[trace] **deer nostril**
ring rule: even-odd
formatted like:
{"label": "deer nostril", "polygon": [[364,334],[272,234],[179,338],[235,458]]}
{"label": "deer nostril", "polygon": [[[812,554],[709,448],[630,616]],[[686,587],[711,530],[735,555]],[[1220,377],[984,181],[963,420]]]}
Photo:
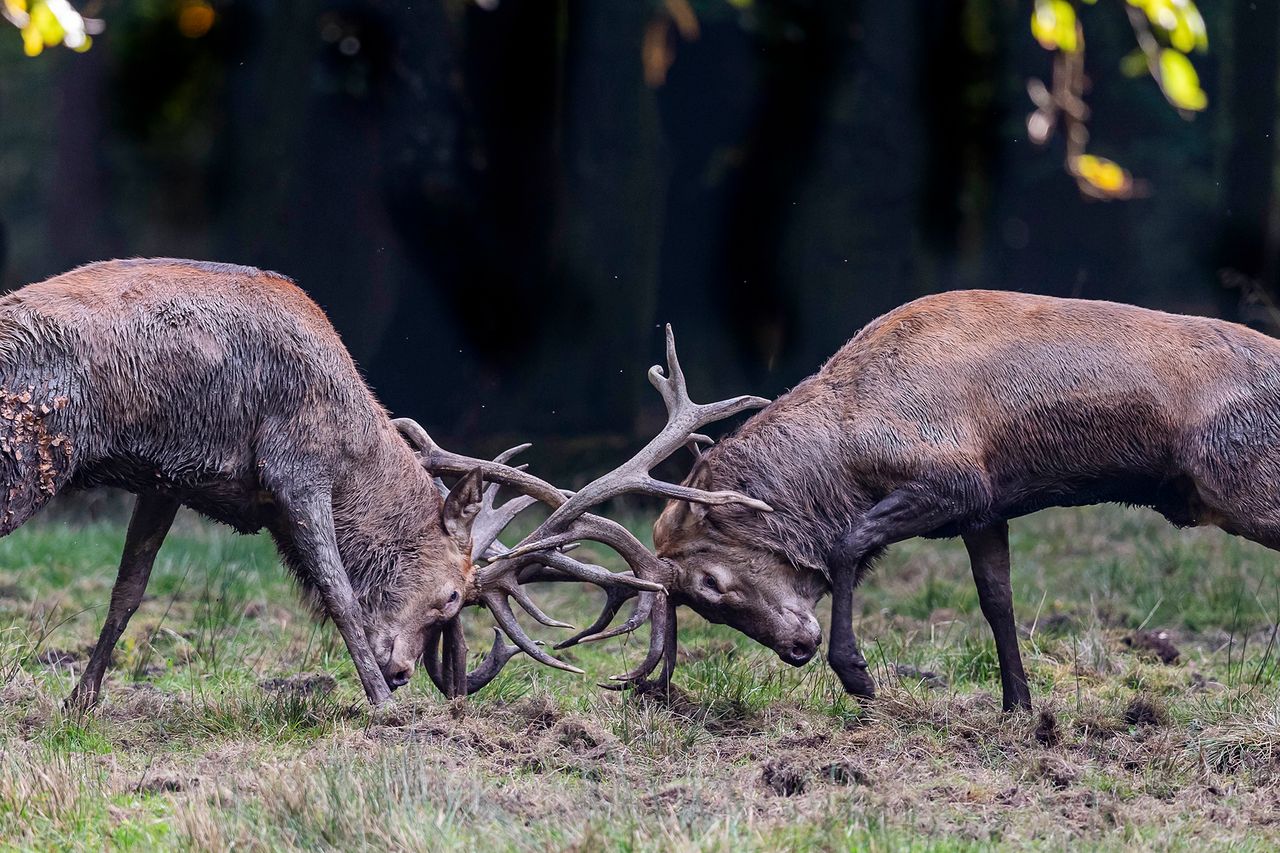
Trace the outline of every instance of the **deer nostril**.
{"label": "deer nostril", "polygon": [[394,690],[406,685],[409,681],[413,671],[412,666],[406,665],[397,669],[389,671],[385,674],[385,678],[389,687]]}

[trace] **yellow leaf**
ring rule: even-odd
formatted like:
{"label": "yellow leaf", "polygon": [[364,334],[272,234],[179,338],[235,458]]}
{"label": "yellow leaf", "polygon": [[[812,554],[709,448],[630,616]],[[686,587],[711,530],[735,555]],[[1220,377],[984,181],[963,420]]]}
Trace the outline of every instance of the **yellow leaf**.
{"label": "yellow leaf", "polygon": [[1169,34],[1171,44],[1178,50],[1184,53],[1188,53],[1196,47],[1196,41],[1185,15],[1178,14],[1175,28]]}
{"label": "yellow leaf", "polygon": [[1195,48],[1201,51],[1207,50],[1208,45],[1207,30],[1203,18],[1194,3],[1187,0],[1185,6],[1181,11],[1184,20],[1193,37]]}
{"label": "yellow leaf", "polygon": [[1200,86],[1197,72],[1185,54],[1173,49],[1163,49],[1160,54],[1161,87],[1168,99],[1178,108],[1194,111],[1203,110],[1207,105],[1207,96]]}
{"label": "yellow leaf", "polygon": [[1068,52],[1073,52],[1078,48],[1075,10],[1067,0],[1037,0],[1031,23],[1031,32],[1045,50],[1059,49]]}
{"label": "yellow leaf", "polygon": [[35,28],[41,36],[45,46],[54,46],[60,43],[65,35],[65,30],[54,14],[45,3],[41,2],[33,7],[30,14],[30,27]]}
{"label": "yellow leaf", "polygon": [[1107,195],[1125,195],[1132,187],[1132,178],[1127,171],[1111,160],[1086,154],[1075,158],[1075,169],[1079,177]]}
{"label": "yellow leaf", "polygon": [[44,40],[36,27],[28,25],[21,31],[23,40],[25,55],[32,57],[37,56],[44,50]]}

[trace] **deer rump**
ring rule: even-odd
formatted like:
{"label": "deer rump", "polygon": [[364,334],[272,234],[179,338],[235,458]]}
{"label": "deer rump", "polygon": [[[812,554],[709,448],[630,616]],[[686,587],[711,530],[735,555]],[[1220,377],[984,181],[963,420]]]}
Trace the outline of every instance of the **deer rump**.
{"label": "deer rump", "polygon": [[[1119,304],[991,292],[963,292],[921,299],[873,323],[831,360],[819,374],[779,401],[776,418],[794,417],[810,402],[831,404],[842,421],[839,466],[848,473],[851,516],[905,487],[936,508],[937,525],[914,534],[943,538],[1050,507],[1115,502],[1152,507],[1178,526],[1213,524],[1269,544],[1278,542],[1272,486],[1280,467],[1280,343],[1243,327],[1210,319],[1166,314]],[[767,424],[771,409],[759,416]]]}
{"label": "deer rump", "polygon": [[[360,390],[332,381],[345,372],[323,347],[306,345],[326,332],[323,325],[303,327],[313,308],[304,301],[292,305],[292,285],[274,290],[258,270],[242,269],[262,291],[249,301],[223,280],[211,287],[204,266],[191,262],[129,261],[90,266],[0,299],[0,473],[7,488],[2,534],[15,529],[63,487],[111,486],[137,492],[161,490],[210,517],[246,533],[261,530],[274,518],[263,488],[264,460],[303,455],[300,451],[341,426],[320,420],[335,407],[359,412],[369,401],[356,399]],[[162,278],[116,289],[107,277],[112,268],[154,269]],[[319,388],[331,397],[322,410],[306,397]]]}

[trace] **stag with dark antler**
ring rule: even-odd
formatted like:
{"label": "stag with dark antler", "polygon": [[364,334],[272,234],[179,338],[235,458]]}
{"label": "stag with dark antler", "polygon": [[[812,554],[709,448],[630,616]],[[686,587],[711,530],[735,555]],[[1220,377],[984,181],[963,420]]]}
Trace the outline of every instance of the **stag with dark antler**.
{"label": "stag with dark antler", "polygon": [[[652,469],[683,447],[710,442],[699,430],[709,424],[768,404],[767,400],[746,395],[710,404],[696,404],[690,399],[676,352],[671,326],[666,327],[667,371],[655,365],[648,378],[661,395],[668,411],[667,424],[655,438],[623,465],[571,494],[506,462],[528,445],[514,448],[491,462],[457,455],[441,449],[418,423],[405,419],[394,421],[419,452],[422,466],[436,475],[461,475],[478,468],[489,482],[473,537],[472,558],[486,563],[476,571],[466,602],[487,606],[514,646],[496,637],[493,648],[477,670],[466,673],[466,647],[457,617],[428,635],[425,667],[441,691],[451,697],[466,695],[483,687],[518,650],[544,664],[569,671],[581,672],[543,650],[519,625],[508,599],[513,599],[534,619],[547,626],[570,627],[543,614],[521,587],[533,581],[583,580],[606,588],[609,597],[606,611],[594,625],[559,644],[557,648],[620,635],[651,623],[649,651],[638,667],[613,679],[624,684],[644,681],[663,662],[662,677],[668,680],[675,663],[675,601],[666,588],[674,580],[672,565],[652,553],[623,526],[589,510],[622,494],[637,493],[714,506],[734,505],[754,513],[769,513],[768,504],[736,491],[702,489],[660,481],[651,475]],[[613,548],[631,567],[631,574],[616,573],[578,561],[563,552],[565,548],[588,539]],[[502,531],[522,510],[539,501],[550,508],[550,515],[531,533],[510,549],[497,540]],[[638,595],[636,610],[621,626],[607,629],[622,602]],[[506,485],[522,495],[494,507],[495,492]]]}

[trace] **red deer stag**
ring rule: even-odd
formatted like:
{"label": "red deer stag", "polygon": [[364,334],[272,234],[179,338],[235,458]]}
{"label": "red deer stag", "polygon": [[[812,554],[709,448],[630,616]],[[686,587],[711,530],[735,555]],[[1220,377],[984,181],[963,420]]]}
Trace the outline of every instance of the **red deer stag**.
{"label": "red deer stag", "polygon": [[468,473],[446,501],[364,382],[324,313],[288,278],[248,267],[168,259],[99,262],[21,289],[0,300],[0,535],[11,533],[66,487],[115,486],[138,494],[103,631],[69,703],[83,707],[95,703],[112,650],[142,598],[153,562],[180,504],[246,533],[269,529],[287,566],[342,633],[370,703],[379,704],[408,679],[432,627],[452,620],[476,586],[470,558],[472,521],[481,506],[482,484],[478,470]]}
{"label": "red deer stag", "polygon": [[[1115,502],[1154,508],[1176,526],[1211,525],[1280,550],[1280,342],[1237,324],[1110,303],[973,290],[925,297],[891,312],[867,325],[814,375],[758,413],[731,436],[703,453],[686,482],[691,488],[740,490],[767,502],[775,511],[763,515],[734,505],[704,506],[671,501],[654,528],[657,555],[673,568],[667,586],[672,601],[688,604],[709,619],[735,626],[798,666],[814,655],[821,639],[813,607],[827,590],[834,596],[828,660],[850,694],[874,697],[874,686],[852,628],[853,592],[873,561],[890,544],[913,537],[962,537],[969,554],[982,611],[994,633],[1006,710],[1030,707],[1030,694],[1019,652],[1011,595],[1007,521],[1045,508]],[[592,631],[609,622],[627,593],[611,589],[608,608]]]}

